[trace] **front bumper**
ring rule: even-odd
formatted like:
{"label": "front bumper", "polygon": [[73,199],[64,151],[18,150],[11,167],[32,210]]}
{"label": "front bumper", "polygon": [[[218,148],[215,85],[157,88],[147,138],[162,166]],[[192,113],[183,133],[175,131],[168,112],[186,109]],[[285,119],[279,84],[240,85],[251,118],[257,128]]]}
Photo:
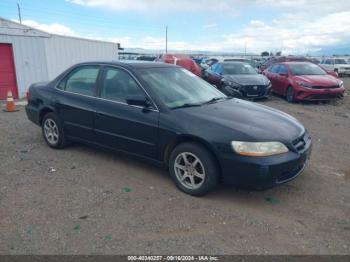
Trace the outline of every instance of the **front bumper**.
{"label": "front bumper", "polygon": [[338,70],[338,74],[346,75],[350,75],[350,69],[345,69],[339,68]]}
{"label": "front bumper", "polygon": [[222,173],[223,183],[240,187],[257,189],[259,190],[271,188],[290,181],[294,179],[301,174],[307,165],[311,152],[311,140],[306,143],[306,145],[302,152],[297,152],[289,151],[288,153],[266,157],[252,157],[240,156],[233,153],[227,154],[219,160],[221,165]]}
{"label": "front bumper", "polygon": [[245,98],[253,99],[257,99],[266,98],[271,94],[272,90],[271,86],[257,85],[248,85],[250,86],[232,87],[230,85],[230,88],[238,90],[242,95]]}
{"label": "front bumper", "polygon": [[341,88],[323,89],[312,89],[300,88],[297,93],[296,96],[296,100],[305,100],[310,101],[327,100],[343,98],[345,92],[345,88]]}

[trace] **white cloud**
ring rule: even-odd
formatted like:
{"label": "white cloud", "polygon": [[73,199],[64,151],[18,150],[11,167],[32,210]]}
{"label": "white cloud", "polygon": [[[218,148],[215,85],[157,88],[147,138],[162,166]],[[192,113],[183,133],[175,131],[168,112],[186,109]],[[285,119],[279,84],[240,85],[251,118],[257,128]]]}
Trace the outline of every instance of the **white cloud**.
{"label": "white cloud", "polygon": [[216,23],[212,23],[210,24],[206,24],[201,27],[204,29],[211,29],[219,27],[218,26],[218,24]]}
{"label": "white cloud", "polygon": [[237,8],[233,5],[238,3],[240,4],[246,2],[243,0],[222,0],[214,2],[211,0],[146,0],[131,0],[127,1],[123,0],[65,0],[68,2],[89,7],[93,7],[104,8],[109,10],[120,11],[127,11],[152,12],[157,12],[162,11],[167,12],[171,11],[192,12],[199,12],[205,10],[213,12],[218,11],[228,11],[233,15],[237,14]]}
{"label": "white cloud", "polygon": [[251,26],[256,27],[264,27],[265,25],[266,24],[262,21],[258,20],[251,20],[250,23]]}
{"label": "white cloud", "polygon": [[[47,24],[39,23],[35,21],[31,20],[23,20],[22,23],[24,25],[32,27],[49,33],[61,35],[73,36],[77,36],[77,33],[75,32],[70,28],[64,25],[57,23]],[[18,20],[12,19],[12,21],[19,22]]]}

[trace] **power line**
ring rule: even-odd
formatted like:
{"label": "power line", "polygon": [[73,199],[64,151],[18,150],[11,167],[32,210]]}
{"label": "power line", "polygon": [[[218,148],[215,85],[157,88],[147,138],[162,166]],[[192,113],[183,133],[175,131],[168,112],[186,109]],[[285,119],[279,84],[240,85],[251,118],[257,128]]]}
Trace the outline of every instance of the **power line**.
{"label": "power line", "polygon": [[165,37],[165,46],[166,44],[165,48],[165,52],[167,55],[168,47],[168,27],[166,24]]}

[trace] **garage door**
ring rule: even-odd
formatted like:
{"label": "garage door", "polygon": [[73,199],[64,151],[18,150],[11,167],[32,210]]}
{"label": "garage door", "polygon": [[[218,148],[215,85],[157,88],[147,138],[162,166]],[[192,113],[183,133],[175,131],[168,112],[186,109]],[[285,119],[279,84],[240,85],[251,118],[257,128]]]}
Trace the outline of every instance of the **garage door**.
{"label": "garage door", "polygon": [[12,91],[14,98],[18,98],[18,94],[17,87],[15,70],[13,57],[12,46],[11,44],[1,44],[0,42],[0,99],[6,99],[7,92],[10,90]]}

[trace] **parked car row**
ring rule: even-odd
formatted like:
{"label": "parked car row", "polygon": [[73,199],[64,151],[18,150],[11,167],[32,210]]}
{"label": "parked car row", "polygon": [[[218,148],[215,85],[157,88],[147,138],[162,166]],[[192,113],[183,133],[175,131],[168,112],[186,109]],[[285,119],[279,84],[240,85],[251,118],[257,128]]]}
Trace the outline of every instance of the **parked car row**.
{"label": "parked car row", "polygon": [[345,92],[342,81],[338,77],[338,73],[346,74],[350,72],[350,64],[347,68],[345,60],[336,58],[323,60],[319,65],[314,61],[304,57],[290,56],[271,57],[264,62],[258,69],[255,61],[243,58],[232,57],[203,59],[197,59],[197,64],[191,57],[184,55],[163,55],[157,60],[167,63],[180,65],[198,76],[200,76],[228,96],[242,98],[255,99],[268,98],[272,92],[279,95],[286,97],[288,102],[303,101],[328,100],[342,98]]}

